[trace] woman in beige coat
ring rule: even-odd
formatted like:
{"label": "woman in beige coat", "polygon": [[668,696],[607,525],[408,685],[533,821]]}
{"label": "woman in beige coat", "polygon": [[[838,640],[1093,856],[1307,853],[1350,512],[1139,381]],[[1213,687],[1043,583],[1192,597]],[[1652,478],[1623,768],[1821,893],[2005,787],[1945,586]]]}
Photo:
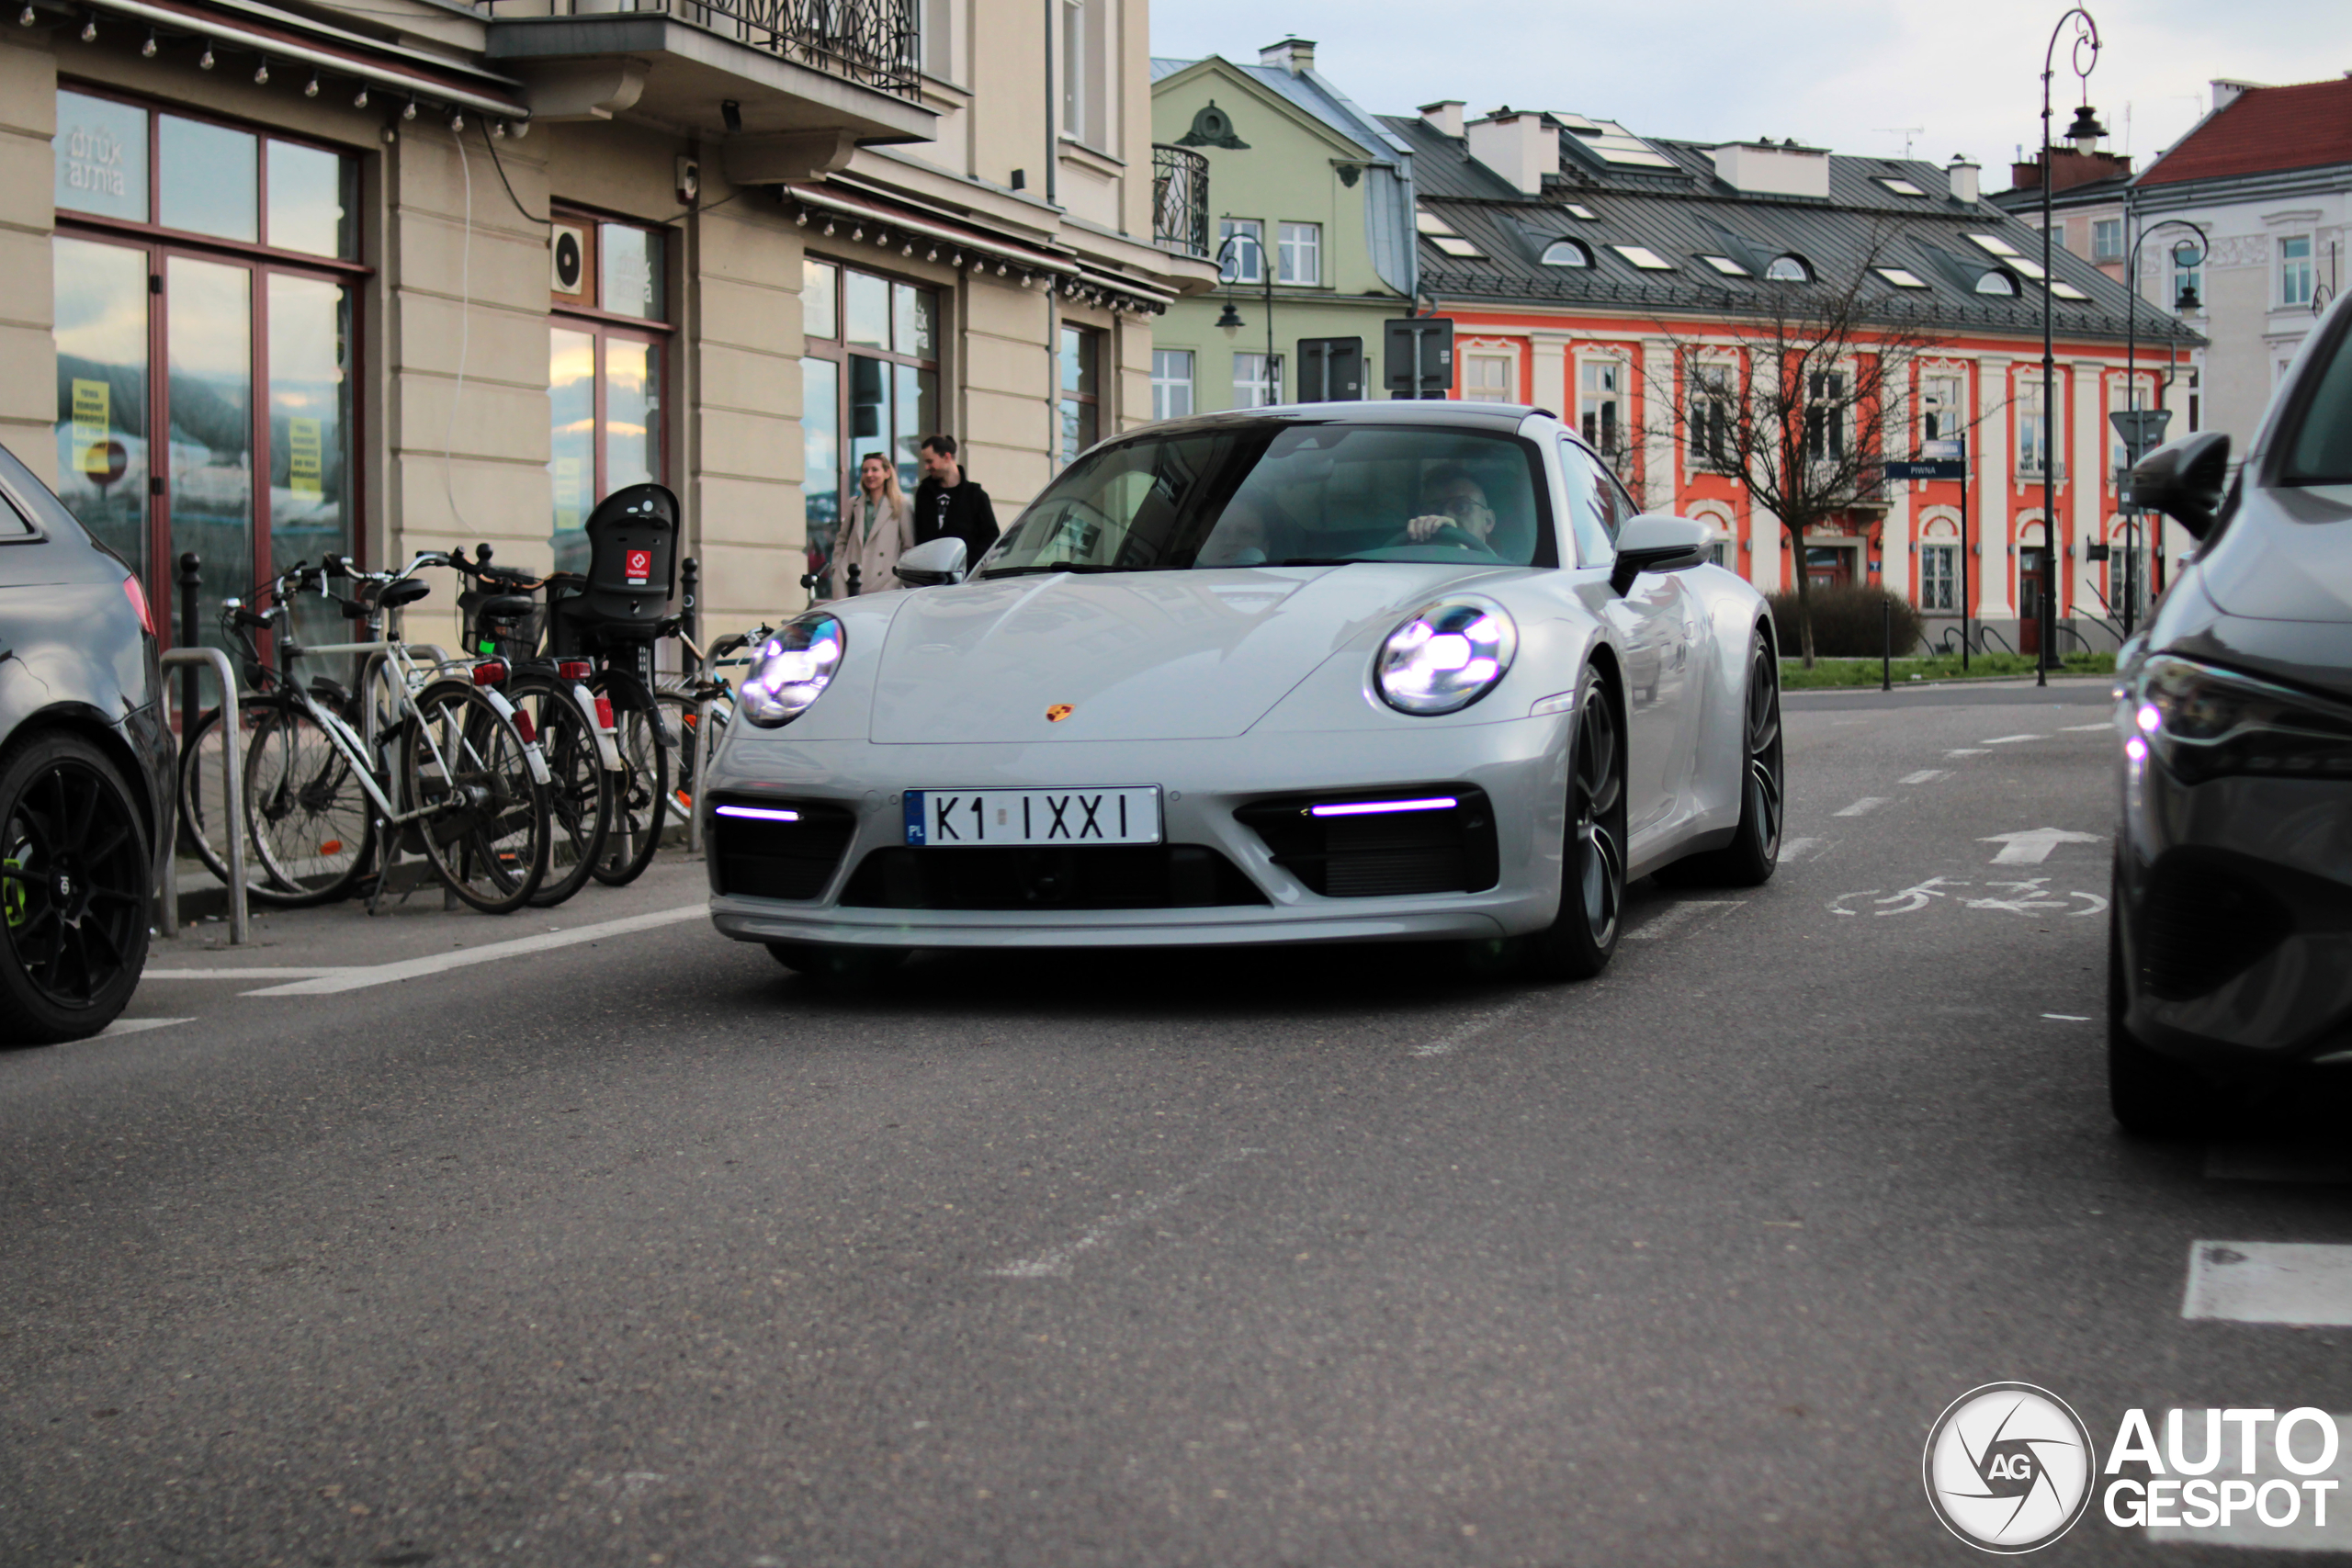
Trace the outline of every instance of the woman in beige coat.
{"label": "woman in beige coat", "polygon": [[[895,467],[881,454],[866,454],[861,461],[860,488],[847,502],[827,572],[824,594],[829,600],[899,588],[893,570],[901,553],[914,543],[912,502],[902,494]],[[858,575],[854,591],[850,585],[848,569],[854,563]]]}

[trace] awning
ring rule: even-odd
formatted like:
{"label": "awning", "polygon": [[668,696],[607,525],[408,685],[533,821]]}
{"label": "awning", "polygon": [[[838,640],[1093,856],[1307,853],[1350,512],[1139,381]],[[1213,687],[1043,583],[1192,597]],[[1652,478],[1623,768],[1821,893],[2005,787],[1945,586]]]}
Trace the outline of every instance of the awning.
{"label": "awning", "polygon": [[[248,0],[223,0],[218,8],[166,0],[85,0],[89,10],[130,19],[164,35],[199,38],[258,58],[274,66],[289,66],[347,79],[407,98],[472,112],[482,117],[521,122],[530,118],[518,83],[457,61],[373,39]],[[82,14],[82,7],[65,13],[45,6],[69,22]]]}

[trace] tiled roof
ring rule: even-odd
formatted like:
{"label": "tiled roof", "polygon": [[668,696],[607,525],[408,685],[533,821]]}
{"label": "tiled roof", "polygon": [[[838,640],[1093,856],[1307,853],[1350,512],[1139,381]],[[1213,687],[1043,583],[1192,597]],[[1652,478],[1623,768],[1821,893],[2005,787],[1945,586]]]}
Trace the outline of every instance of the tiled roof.
{"label": "tiled roof", "polygon": [[[2041,305],[2037,285],[2020,276],[2015,297],[1978,295],[1977,283],[1998,264],[1970,234],[1991,235],[2038,265],[2040,232],[1991,205],[1952,202],[1944,170],[1925,161],[1831,156],[1827,198],[1740,192],[1716,176],[1708,144],[1645,138],[1674,168],[1629,172],[1564,153],[1564,176],[1531,197],[1467,155],[1466,145],[1416,117],[1383,117],[1383,124],[1411,144],[1419,206],[1480,251],[1479,257],[1450,256],[1425,233],[1420,240],[1421,288],[1435,298],[1755,315],[1789,286],[1759,276],[1775,257],[1793,254],[1821,277],[1842,278],[1865,264],[1905,270],[1922,288],[1883,282],[1872,315],[1901,327],[2039,334]],[[2056,300],[2061,331],[2121,338],[2126,331],[2127,291],[2087,262],[2056,247],[2050,265],[2054,276],[2087,298]],[[2143,301],[2136,329],[2144,339],[2197,341],[2175,318]],[[1541,255],[1560,238],[1579,241],[1593,255],[1589,267],[1544,265]],[[1671,265],[1671,271],[1639,268],[1611,246],[1645,246]],[[1726,276],[1701,257],[1725,256],[1751,276]],[[1924,194],[1905,197],[1881,182],[1905,181]],[[1594,214],[1589,220],[1574,216],[1570,202]]]}
{"label": "tiled roof", "polygon": [[2150,186],[2193,180],[2352,164],[2352,78],[2249,90],[2204,120],[2139,177],[2140,186]]}

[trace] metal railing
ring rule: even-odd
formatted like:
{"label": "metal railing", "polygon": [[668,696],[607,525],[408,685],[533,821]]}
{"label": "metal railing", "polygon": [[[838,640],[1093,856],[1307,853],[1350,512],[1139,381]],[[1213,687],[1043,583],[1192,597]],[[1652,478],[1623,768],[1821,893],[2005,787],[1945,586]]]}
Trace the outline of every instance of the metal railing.
{"label": "metal railing", "polygon": [[1191,148],[1154,143],[1154,243],[1182,254],[1204,257],[1209,254],[1208,192],[1209,172],[1207,158]]}
{"label": "metal railing", "polygon": [[[920,96],[921,53],[917,0],[509,0],[505,16],[555,15],[580,16],[631,12],[665,14],[718,35],[842,78],[910,99]],[[496,17],[500,0],[484,0],[484,10]]]}

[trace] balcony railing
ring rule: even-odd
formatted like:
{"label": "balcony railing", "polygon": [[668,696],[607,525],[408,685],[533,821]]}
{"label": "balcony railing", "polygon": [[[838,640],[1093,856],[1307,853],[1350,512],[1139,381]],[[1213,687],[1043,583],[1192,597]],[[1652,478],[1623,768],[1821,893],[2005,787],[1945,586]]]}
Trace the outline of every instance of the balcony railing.
{"label": "balcony railing", "polygon": [[789,61],[906,98],[919,97],[921,58],[917,0],[485,0],[484,9],[500,17],[554,15],[581,17],[623,13],[660,13]]}
{"label": "balcony railing", "polygon": [[1185,255],[1205,257],[1210,254],[1208,219],[1208,162],[1203,154],[1192,149],[1164,144],[1154,144],[1154,173],[1155,243]]}

